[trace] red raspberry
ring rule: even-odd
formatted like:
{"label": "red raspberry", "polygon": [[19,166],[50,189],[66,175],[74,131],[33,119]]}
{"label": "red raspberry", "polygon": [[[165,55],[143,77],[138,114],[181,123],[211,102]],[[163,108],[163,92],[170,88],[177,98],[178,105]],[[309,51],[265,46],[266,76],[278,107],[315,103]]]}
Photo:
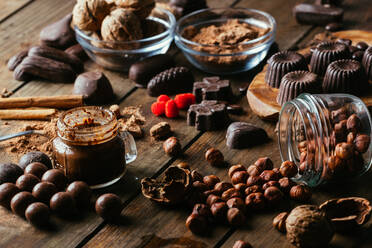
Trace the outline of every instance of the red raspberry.
{"label": "red raspberry", "polygon": [[195,96],[191,93],[186,93],[184,94],[180,94],[176,95],[175,100],[176,103],[178,108],[181,109],[187,109],[190,105],[195,103]]}
{"label": "red raspberry", "polygon": [[179,110],[174,100],[170,100],[166,102],[165,107],[165,113],[166,117],[170,118],[174,118],[178,116],[179,112]]}
{"label": "red raspberry", "polygon": [[196,103],[196,98],[194,94],[190,93],[185,93],[185,94],[189,100],[189,104],[191,105]]}
{"label": "red raspberry", "polygon": [[154,115],[159,116],[164,115],[165,111],[165,104],[166,106],[165,102],[154,102],[151,106],[151,110]]}
{"label": "red raspberry", "polygon": [[166,95],[162,94],[164,95],[160,95],[157,99],[157,102],[166,102],[171,99],[170,98],[170,97]]}

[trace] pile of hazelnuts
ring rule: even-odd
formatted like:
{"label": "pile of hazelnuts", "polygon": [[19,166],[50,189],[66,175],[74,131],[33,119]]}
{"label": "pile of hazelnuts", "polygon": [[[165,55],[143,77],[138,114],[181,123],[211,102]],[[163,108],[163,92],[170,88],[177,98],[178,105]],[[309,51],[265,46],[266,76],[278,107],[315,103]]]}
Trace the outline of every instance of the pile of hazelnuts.
{"label": "pile of hazelnuts", "polygon": [[[237,227],[245,224],[247,219],[247,214],[257,211],[261,211],[265,209],[277,207],[285,197],[301,202],[306,202],[310,200],[312,195],[311,190],[307,186],[296,183],[290,179],[298,174],[298,168],[292,161],[286,161],[281,164],[280,168],[274,168],[273,163],[267,156],[259,159],[247,168],[240,164],[234,165],[229,168],[228,172],[231,182],[222,181],[215,175],[201,176],[197,171],[192,171],[193,189],[195,196],[195,191],[204,196],[205,202],[201,201],[202,197],[198,198],[199,200],[194,206],[191,215],[187,218],[186,223],[187,228],[192,232],[200,235],[205,234],[210,223],[222,223]],[[223,156],[221,152],[214,148],[207,150],[206,157],[207,161],[214,165],[223,163]]]}
{"label": "pile of hazelnuts", "polygon": [[[0,164],[0,205],[5,208],[10,210],[15,214],[26,219],[32,224],[38,227],[47,227],[50,223],[50,212],[54,213],[60,217],[65,218],[72,218],[82,211],[90,208],[92,196],[92,192],[89,186],[83,181],[75,181],[68,184],[68,180],[61,169],[52,169],[52,164],[49,158],[46,154],[39,152],[31,152],[22,156],[18,165],[12,163]],[[95,209],[98,215],[107,220],[113,219],[120,215],[122,208],[122,203],[119,197],[113,194],[104,194],[98,198],[95,205]]]}

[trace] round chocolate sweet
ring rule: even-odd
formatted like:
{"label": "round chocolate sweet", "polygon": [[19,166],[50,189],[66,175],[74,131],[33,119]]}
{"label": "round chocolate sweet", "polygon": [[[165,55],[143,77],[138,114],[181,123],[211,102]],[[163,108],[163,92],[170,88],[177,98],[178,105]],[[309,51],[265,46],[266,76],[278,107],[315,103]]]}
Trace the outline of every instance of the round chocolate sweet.
{"label": "round chocolate sweet", "polygon": [[76,214],[77,210],[76,209],[76,205],[75,201],[70,193],[64,192],[59,192],[55,194],[54,194],[50,200],[50,207],[52,211],[61,216],[65,217],[69,217],[75,214]]}
{"label": "round chocolate sweet", "polygon": [[41,182],[35,185],[32,191],[32,194],[37,200],[46,204],[49,205],[50,200],[52,196],[56,193],[57,193],[57,189],[55,185],[53,183],[45,181],[46,182]]}
{"label": "round chocolate sweet", "polygon": [[16,182],[16,186],[22,191],[26,191],[31,192],[33,188],[36,184],[40,182],[40,179],[34,175],[30,174],[24,174],[18,178]]}
{"label": "round chocolate sweet", "polygon": [[311,72],[313,72],[319,76],[323,77],[325,73],[328,65],[334,61],[342,59],[348,59],[350,56],[349,49],[348,51],[348,46],[342,43],[338,42],[323,42],[319,44],[318,44],[314,50],[312,56],[310,63]]}
{"label": "round chocolate sweet", "polygon": [[77,207],[82,208],[89,206],[91,197],[92,195],[92,191],[89,186],[85,182],[81,181],[74,181],[67,187],[66,192],[70,193],[74,199],[76,203]]}
{"label": "round chocolate sweet", "polygon": [[32,203],[35,202],[35,199],[30,192],[23,191],[18,193],[12,198],[10,203],[11,209],[13,213],[23,217],[25,215],[25,211],[28,206]]}
{"label": "round chocolate sweet", "polygon": [[362,61],[362,64],[367,75],[368,79],[368,80],[372,80],[372,45],[365,50]]}
{"label": "round chocolate sweet", "polygon": [[67,183],[67,179],[62,170],[58,169],[53,169],[46,171],[43,175],[41,181],[47,181],[53,183],[57,188],[57,190],[61,190],[61,191],[65,189]]}
{"label": "round chocolate sweet", "polygon": [[19,189],[15,184],[11,183],[4,183],[0,185],[0,205],[4,207],[9,209],[10,207],[10,202],[14,195],[17,195],[15,194],[19,193]]}
{"label": "round chocolate sweet", "polygon": [[3,164],[0,164],[0,184],[2,184],[8,182],[15,183],[18,178],[19,177],[23,174],[23,170],[18,165],[11,163],[7,163]]}
{"label": "round chocolate sweet", "polygon": [[109,193],[102,195],[97,199],[95,206],[96,213],[104,219],[107,220],[113,220],[118,217],[119,217],[122,209],[123,208],[121,199],[115,194]]}
{"label": "round chocolate sweet", "polygon": [[333,62],[328,66],[327,71],[322,84],[323,92],[328,93],[349,93],[357,95],[361,94],[367,90],[368,86],[368,82],[365,75],[361,65],[358,61],[352,60],[340,60]]}
{"label": "round chocolate sweet", "polygon": [[320,93],[321,89],[321,83],[318,76],[314,73],[307,71],[295,71],[286,74],[282,79],[281,84],[277,98],[277,102],[282,105],[286,102],[291,100],[297,97],[303,93]]}
{"label": "round chocolate sweet", "polygon": [[25,174],[32,174],[41,179],[42,176],[48,169],[45,165],[39,162],[33,162],[26,166],[25,170],[24,171]]}
{"label": "round chocolate sweet", "polygon": [[20,158],[19,162],[19,166],[23,169],[25,169],[27,166],[28,165],[34,162],[39,162],[43,164],[49,168],[50,170],[52,167],[52,163],[49,157],[45,154],[39,151],[33,151],[28,153],[27,153]]}
{"label": "round chocolate sweet", "polygon": [[45,204],[40,202],[36,202],[31,204],[26,208],[25,212],[25,216],[28,221],[33,225],[38,226],[45,226],[49,221],[50,212],[49,207]]}
{"label": "round chocolate sweet", "polygon": [[266,83],[272,87],[276,88],[280,87],[281,78],[287,73],[292,71],[301,70],[308,70],[307,63],[305,57],[302,55],[293,51],[283,51],[274,54],[268,61],[268,66],[267,71],[265,75],[265,79]]}
{"label": "round chocolate sweet", "polygon": [[360,41],[362,42],[358,42],[356,45],[356,47],[362,51],[364,51],[368,48],[368,44],[366,42]]}
{"label": "round chocolate sweet", "polygon": [[354,60],[356,60],[360,62],[362,61],[364,53],[364,51],[359,51],[361,50],[357,51],[353,53],[351,58]]}

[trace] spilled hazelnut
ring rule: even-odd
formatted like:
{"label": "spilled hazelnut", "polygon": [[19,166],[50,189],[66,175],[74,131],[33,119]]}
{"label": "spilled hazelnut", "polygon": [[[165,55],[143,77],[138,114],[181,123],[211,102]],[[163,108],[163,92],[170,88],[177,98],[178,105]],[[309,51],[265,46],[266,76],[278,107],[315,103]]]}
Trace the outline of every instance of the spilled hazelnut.
{"label": "spilled hazelnut", "polygon": [[286,220],[288,216],[288,212],[283,212],[279,214],[273,219],[273,227],[279,231],[279,232],[286,233]]}
{"label": "spilled hazelnut", "polygon": [[290,198],[297,201],[302,202],[306,202],[310,200],[312,195],[311,191],[308,186],[302,185],[297,185],[292,187],[289,194],[290,194]]}
{"label": "spilled hazelnut", "polygon": [[255,164],[259,169],[260,170],[269,170],[273,169],[273,163],[270,158],[266,157],[262,157],[264,158],[259,158],[255,163]]}
{"label": "spilled hazelnut", "polygon": [[163,148],[166,154],[167,154],[170,156],[176,156],[182,152],[182,150],[181,145],[179,141],[176,137],[171,137],[166,140],[165,140],[163,144]]}
{"label": "spilled hazelnut", "polygon": [[233,174],[231,178],[231,182],[234,184],[243,183],[245,183],[249,175],[247,171],[243,170],[245,171],[237,171]]}
{"label": "spilled hazelnut", "polygon": [[228,208],[227,204],[224,202],[217,202],[211,205],[211,212],[215,219],[220,222],[225,222],[226,218],[226,216]]}
{"label": "spilled hazelnut", "polygon": [[287,177],[289,178],[293,177],[298,173],[298,169],[296,164],[294,162],[290,161],[285,161],[281,164],[280,168],[280,172],[283,177]]}
{"label": "spilled hazelnut", "polygon": [[210,165],[218,167],[219,166],[223,166],[225,162],[224,161],[224,157],[222,153],[217,149],[215,148],[211,148],[207,150],[205,154],[205,158],[210,164]]}
{"label": "spilled hazelnut", "polygon": [[241,226],[245,224],[246,218],[244,214],[240,209],[236,208],[229,208],[227,212],[227,219],[230,225],[235,226]]}
{"label": "spilled hazelnut", "polygon": [[364,134],[361,134],[357,135],[354,141],[354,145],[355,149],[356,150],[361,153],[365,153],[368,149],[370,144],[370,136]]}
{"label": "spilled hazelnut", "polygon": [[246,169],[243,165],[239,164],[235,165],[234,165],[229,168],[228,173],[229,177],[231,178],[235,172],[240,171],[245,171]]}
{"label": "spilled hazelnut", "polygon": [[265,208],[266,206],[266,202],[265,198],[263,194],[259,192],[255,193],[252,193],[247,196],[245,200],[245,202],[247,209],[257,210],[261,210]]}
{"label": "spilled hazelnut", "polygon": [[186,226],[192,233],[197,234],[204,234],[206,231],[208,227],[208,223],[207,219],[203,216],[196,214],[191,214],[186,220]]}
{"label": "spilled hazelnut", "polygon": [[281,201],[284,195],[283,194],[280,190],[280,189],[274,186],[270,186],[272,187],[268,187],[264,192],[264,195],[268,203],[272,204],[276,204]]}
{"label": "spilled hazelnut", "polygon": [[241,193],[237,190],[235,188],[231,188],[223,192],[221,196],[222,200],[226,201],[232,198],[237,197],[242,197]]}
{"label": "spilled hazelnut", "polygon": [[340,158],[341,159],[345,160],[350,159],[353,155],[354,151],[353,146],[354,145],[344,142],[337,144],[335,150],[336,156]]}
{"label": "spilled hazelnut", "polygon": [[263,192],[263,188],[262,190],[261,186],[257,185],[253,185],[248,187],[245,189],[245,195],[250,195],[252,193],[258,193],[258,192],[262,193]]}
{"label": "spilled hazelnut", "polygon": [[238,240],[234,243],[233,248],[252,248],[252,245],[250,243],[240,240]]}
{"label": "spilled hazelnut", "polygon": [[220,183],[220,179],[216,176],[214,175],[207,175],[209,176],[204,176],[203,181],[209,188],[213,188],[219,181]]}
{"label": "spilled hazelnut", "polygon": [[258,166],[254,165],[250,165],[247,170],[247,171],[250,176],[259,176],[262,172],[264,170],[260,170],[260,168]]}

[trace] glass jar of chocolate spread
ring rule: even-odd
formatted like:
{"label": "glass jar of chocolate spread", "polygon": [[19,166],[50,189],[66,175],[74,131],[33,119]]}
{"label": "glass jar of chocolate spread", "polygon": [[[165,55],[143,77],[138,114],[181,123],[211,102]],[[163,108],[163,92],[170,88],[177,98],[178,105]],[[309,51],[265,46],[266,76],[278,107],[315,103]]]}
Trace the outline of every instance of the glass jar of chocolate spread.
{"label": "glass jar of chocolate spread", "polygon": [[301,94],[299,97],[284,104],[281,110],[279,120],[278,137],[281,156],[282,160],[291,160],[299,167],[298,174],[292,179],[299,182],[302,182],[310,186],[314,186],[341,179],[349,179],[363,174],[370,168],[371,164],[372,149],[370,140],[371,130],[371,118],[368,109],[361,99],[352,95],[342,94],[321,94],[317,95],[305,94]]}
{"label": "glass jar of chocolate spread", "polygon": [[65,112],[60,116],[57,122],[57,136],[53,141],[53,154],[58,166],[64,170],[65,174],[70,181],[80,180],[86,182],[93,188],[99,188],[111,185],[119,180],[124,174],[126,170],[126,164],[135,160],[137,153],[135,142],[132,136],[126,132],[120,133],[118,130],[118,122],[113,112],[99,107],[88,106],[71,109]]}

